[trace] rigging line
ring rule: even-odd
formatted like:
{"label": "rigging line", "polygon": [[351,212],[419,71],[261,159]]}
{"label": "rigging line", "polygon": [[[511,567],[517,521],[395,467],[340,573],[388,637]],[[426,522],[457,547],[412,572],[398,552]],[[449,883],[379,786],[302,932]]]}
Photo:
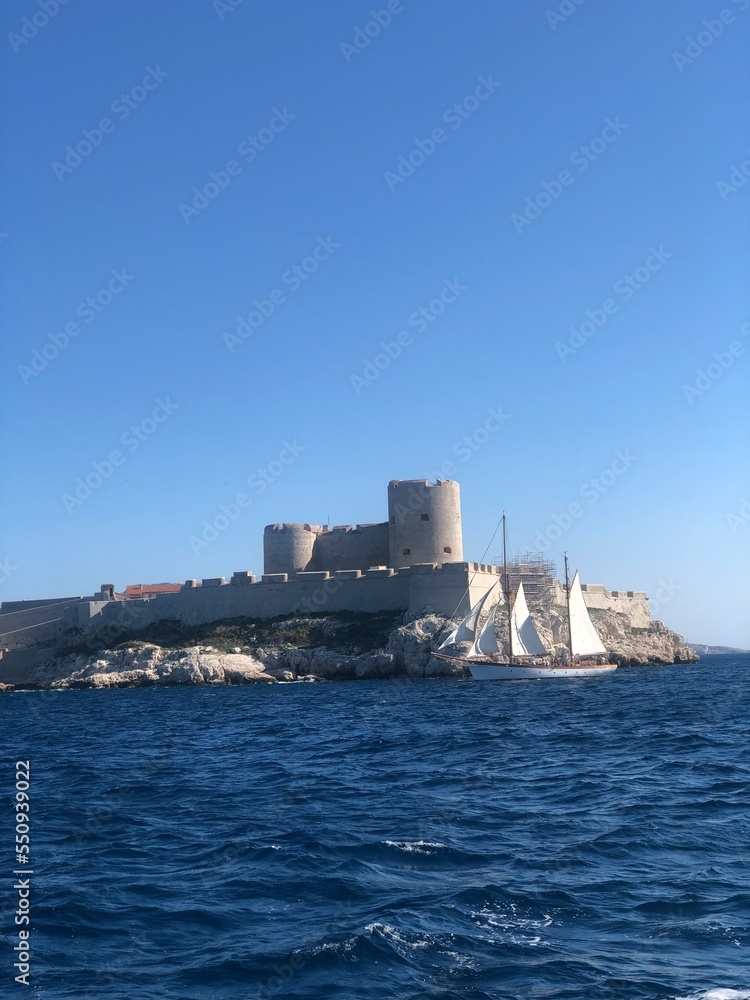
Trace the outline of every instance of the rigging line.
{"label": "rigging line", "polygon": [[[450,617],[449,621],[455,617],[461,604],[466,596],[469,592],[474,580],[480,571],[477,569],[469,581],[468,585],[455,608],[453,613]],[[488,544],[478,564],[476,565],[482,565],[487,554],[502,523],[502,518],[498,523]],[[446,624],[438,633],[435,639],[436,642],[448,627]]]}

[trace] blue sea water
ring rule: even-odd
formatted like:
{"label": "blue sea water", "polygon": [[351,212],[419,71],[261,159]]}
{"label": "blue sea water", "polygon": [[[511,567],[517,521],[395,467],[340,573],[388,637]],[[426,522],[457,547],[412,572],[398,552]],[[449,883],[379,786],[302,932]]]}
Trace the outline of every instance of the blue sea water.
{"label": "blue sea water", "polygon": [[445,1000],[649,1000],[750,998],[750,722],[750,656],[710,656],[697,665],[628,669],[594,680],[481,684],[473,681],[365,682],[265,686],[14,693],[0,697],[5,793],[11,793],[16,758],[31,761],[32,988],[13,983],[13,818],[8,804],[0,827],[5,843],[0,995],[63,998],[234,1000],[257,998]]}

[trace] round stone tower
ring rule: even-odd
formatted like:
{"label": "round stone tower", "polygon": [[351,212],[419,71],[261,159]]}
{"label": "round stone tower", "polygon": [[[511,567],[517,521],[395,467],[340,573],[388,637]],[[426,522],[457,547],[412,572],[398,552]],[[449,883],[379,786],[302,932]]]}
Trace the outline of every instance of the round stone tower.
{"label": "round stone tower", "polygon": [[455,481],[438,479],[434,484],[424,480],[390,481],[388,488],[389,539],[390,565],[395,568],[409,566],[419,563],[463,562],[462,533],[459,484]]}
{"label": "round stone tower", "polygon": [[306,570],[312,559],[315,540],[324,530],[321,526],[299,523],[285,523],[266,526],[264,530],[264,574],[293,573]]}

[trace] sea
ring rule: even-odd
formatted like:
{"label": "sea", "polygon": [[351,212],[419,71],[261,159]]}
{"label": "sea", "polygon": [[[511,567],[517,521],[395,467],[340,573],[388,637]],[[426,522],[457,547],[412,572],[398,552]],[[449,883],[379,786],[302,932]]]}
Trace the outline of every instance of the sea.
{"label": "sea", "polygon": [[[697,664],[628,668],[594,679],[486,683],[455,679],[11,693],[0,695],[3,758],[2,880],[0,996],[126,1000],[252,1000],[269,997],[326,1000],[749,1000],[750,990],[750,656],[710,655]],[[18,760],[29,764],[29,861],[20,861],[15,853],[13,803]],[[17,981],[19,885],[29,891],[28,984]]]}

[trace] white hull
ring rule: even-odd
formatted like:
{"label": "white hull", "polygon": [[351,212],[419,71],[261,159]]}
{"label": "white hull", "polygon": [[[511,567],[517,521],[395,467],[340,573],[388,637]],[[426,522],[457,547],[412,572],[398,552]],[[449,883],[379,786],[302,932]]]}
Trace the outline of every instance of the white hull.
{"label": "white hull", "polygon": [[617,669],[617,664],[566,666],[522,665],[476,663],[468,662],[472,677],[479,680],[502,680],[556,678],[591,677],[610,673]]}

